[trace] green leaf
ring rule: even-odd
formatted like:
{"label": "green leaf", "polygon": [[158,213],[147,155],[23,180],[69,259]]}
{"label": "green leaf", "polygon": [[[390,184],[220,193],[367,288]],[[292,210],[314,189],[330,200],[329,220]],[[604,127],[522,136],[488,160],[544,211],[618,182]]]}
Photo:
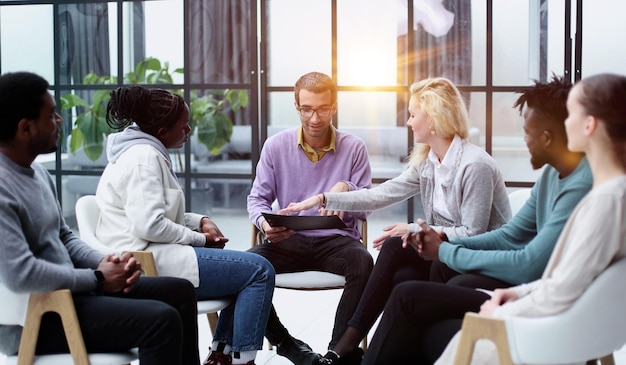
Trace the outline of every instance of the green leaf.
{"label": "green leaf", "polygon": [[73,108],[77,106],[81,106],[88,107],[90,106],[85,100],[78,96],[70,93],[71,94],[66,94],[60,97],[61,105],[61,109],[64,110]]}
{"label": "green leaf", "polygon": [[85,145],[84,147],[84,151],[86,155],[90,160],[95,161],[99,159],[102,154],[104,149],[104,147],[102,143],[98,144],[93,144]]}
{"label": "green leaf", "polygon": [[70,148],[71,153],[75,153],[80,148],[83,143],[84,139],[84,135],[80,129],[73,129],[71,133]]}
{"label": "green leaf", "polygon": [[161,64],[161,62],[156,58],[150,57],[145,60],[146,64],[146,68],[148,69],[157,71],[162,69]]}
{"label": "green leaf", "polygon": [[94,73],[90,72],[91,73],[86,74],[84,78],[83,79],[83,83],[85,84],[92,85],[97,83],[98,81],[98,75]]}
{"label": "green leaf", "polygon": [[106,105],[110,99],[110,90],[98,90],[94,92],[92,99],[94,107],[94,110],[100,111],[102,109],[106,110]]}

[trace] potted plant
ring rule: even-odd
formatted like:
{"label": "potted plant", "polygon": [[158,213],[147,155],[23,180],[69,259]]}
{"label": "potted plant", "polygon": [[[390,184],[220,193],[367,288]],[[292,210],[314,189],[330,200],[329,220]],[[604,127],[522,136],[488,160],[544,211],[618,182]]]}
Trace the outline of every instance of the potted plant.
{"label": "potted plant", "polygon": [[[224,90],[211,90],[201,95],[194,91],[191,92],[189,101],[191,134],[197,133],[198,141],[206,146],[209,151],[215,155],[219,154],[223,146],[229,142],[232,134],[233,120],[229,117],[230,112],[236,112],[248,106],[248,95],[245,90],[222,89]],[[110,89],[93,91],[91,104],[76,94],[70,93],[61,96],[61,110],[71,110],[75,108],[76,117],[73,123],[69,147],[72,154],[82,148],[89,159],[95,161],[102,155],[106,136],[115,131],[107,125],[105,118],[107,104],[110,98]],[[137,63],[135,70],[124,75],[124,84],[173,84],[172,75],[185,72],[181,67],[170,72],[168,63],[151,57]],[[117,85],[117,78],[109,75],[100,76],[90,72],[83,78],[83,85]],[[177,88],[171,91],[183,96],[183,92]]]}

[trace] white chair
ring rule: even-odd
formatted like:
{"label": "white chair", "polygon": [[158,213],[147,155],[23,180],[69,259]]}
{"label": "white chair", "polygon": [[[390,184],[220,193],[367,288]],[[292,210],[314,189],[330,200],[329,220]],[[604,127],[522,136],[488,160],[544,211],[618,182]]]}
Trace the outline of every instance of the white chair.
{"label": "white chair", "polygon": [[[95,230],[100,214],[100,210],[98,206],[94,195],[86,195],[81,197],[77,200],[75,209],[76,213],[77,224],[81,239],[94,248],[104,253],[114,253],[114,250],[100,242],[95,235]],[[212,333],[215,333],[218,317],[217,312],[223,309],[229,305],[231,301],[225,298],[220,298],[216,299],[198,301],[198,314],[206,314]],[[158,272],[156,266],[152,253],[148,251],[132,251],[134,258],[141,264],[143,272],[148,276],[158,276]]]}
{"label": "white chair", "polygon": [[[76,313],[72,296],[68,288],[44,293],[15,293],[9,290],[4,284],[0,283],[0,324],[7,325],[22,325],[23,329],[17,356],[8,356],[3,364],[10,365],[64,365],[73,363],[83,365],[89,364],[94,365],[115,365],[128,364],[138,359],[138,353],[136,349],[115,353],[87,353]],[[54,312],[58,313],[62,321],[66,339],[70,350],[69,354],[35,355],[35,351],[42,315],[47,312]]]}
{"label": "white chair", "polygon": [[569,309],[556,315],[531,318],[515,317],[503,319],[497,319],[480,316],[474,313],[467,313],[464,318],[461,335],[455,359],[454,365],[469,365],[476,341],[480,339],[488,339],[495,343],[501,365],[524,364],[550,364],[595,363],[597,358],[603,365],[614,365],[613,352],[622,348],[626,341],[626,316],[623,311],[626,306],[626,290],[623,290],[623,282],[626,275],[626,259],[622,259],[612,265],[601,274]]}
{"label": "white chair", "polygon": [[[346,282],[344,276],[328,272],[311,270],[309,271],[275,274],[275,287],[285,289],[313,291],[324,290],[343,289]],[[252,223],[252,246],[259,245],[263,243],[263,233]],[[360,226],[361,242],[367,249],[367,221],[363,219]],[[365,350],[367,349],[367,336],[365,336],[362,341],[361,347]],[[270,342],[270,349],[273,347]]]}
{"label": "white chair", "polygon": [[509,201],[510,203],[512,216],[515,216],[519,210],[523,207],[527,200],[530,196],[532,188],[520,188],[508,194]]}

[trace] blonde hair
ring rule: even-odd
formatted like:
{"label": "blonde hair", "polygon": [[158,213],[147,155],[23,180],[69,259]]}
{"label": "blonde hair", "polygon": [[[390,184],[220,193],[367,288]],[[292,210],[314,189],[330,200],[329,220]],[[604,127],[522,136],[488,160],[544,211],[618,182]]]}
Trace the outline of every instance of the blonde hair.
{"label": "blonde hair", "polygon": [[[420,109],[428,118],[431,121],[433,129],[436,135],[443,138],[453,138],[456,133],[462,139],[467,139],[469,134],[469,118],[467,108],[460,92],[450,80],[445,78],[429,78],[413,83],[410,87],[411,98],[415,98]],[[430,150],[430,146],[426,144],[418,143],[414,148],[409,158],[409,167],[413,167],[421,162],[425,160]]]}

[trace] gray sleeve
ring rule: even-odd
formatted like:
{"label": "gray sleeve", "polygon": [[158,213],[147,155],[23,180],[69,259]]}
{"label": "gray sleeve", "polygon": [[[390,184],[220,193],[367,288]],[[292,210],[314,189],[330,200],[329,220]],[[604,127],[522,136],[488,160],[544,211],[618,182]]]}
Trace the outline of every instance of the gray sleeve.
{"label": "gray sleeve", "polygon": [[377,186],[369,189],[362,189],[353,191],[337,193],[325,193],[327,199],[326,208],[330,210],[355,211],[371,211],[381,209],[403,201],[415,195],[419,194],[420,190],[419,172],[417,168],[409,168],[400,175]]}

